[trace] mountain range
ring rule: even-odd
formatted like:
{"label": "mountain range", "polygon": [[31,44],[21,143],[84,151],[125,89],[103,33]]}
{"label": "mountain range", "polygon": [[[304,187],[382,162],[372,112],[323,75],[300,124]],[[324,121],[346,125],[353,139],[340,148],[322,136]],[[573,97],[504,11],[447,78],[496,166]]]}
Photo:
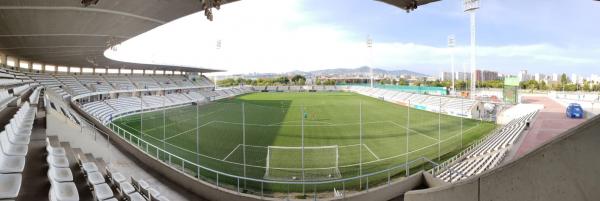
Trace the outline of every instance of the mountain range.
{"label": "mountain range", "polygon": [[[370,73],[370,67],[360,67],[358,68],[350,69],[346,68],[326,69],[306,72],[298,71],[293,71],[286,74],[303,74],[316,76],[323,75],[354,75],[361,74],[365,75]],[[428,77],[428,75],[412,71],[406,70],[387,70],[379,68],[374,68],[372,73],[379,75],[386,75],[397,76],[404,75],[420,77]]]}

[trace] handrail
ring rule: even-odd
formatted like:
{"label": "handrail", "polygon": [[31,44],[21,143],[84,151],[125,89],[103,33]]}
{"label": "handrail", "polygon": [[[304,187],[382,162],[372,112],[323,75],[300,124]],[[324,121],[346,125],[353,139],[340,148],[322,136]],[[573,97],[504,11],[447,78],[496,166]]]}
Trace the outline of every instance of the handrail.
{"label": "handrail", "polygon": [[[153,157],[155,156],[148,154],[147,151],[140,148],[140,142],[144,142],[141,144],[145,144],[147,150],[147,145],[157,150],[157,153],[161,152],[169,155],[169,158],[173,157],[177,159],[182,161],[182,165],[186,163],[193,166],[210,172],[229,177],[251,181],[265,183],[282,184],[313,185],[328,184],[332,183],[345,182],[359,179],[384,173],[403,168],[404,169],[417,162],[427,162],[437,166],[438,164],[427,158],[422,156],[416,159],[412,160],[407,163],[395,166],[382,170],[370,173],[352,177],[338,179],[315,181],[290,181],[274,180],[258,179],[249,177],[245,177],[231,174],[212,169],[212,168],[202,166],[186,159],[171,153],[153,144],[146,141],[124,129],[115,124],[111,122],[109,126],[113,132],[115,127],[119,130],[123,132],[128,134],[130,138],[134,138],[137,143],[138,141],[138,146],[136,148]],[[121,138],[132,142],[120,134],[121,132],[117,131],[117,135]],[[185,167],[186,166],[181,166],[184,170],[174,169],[180,172],[185,173]],[[110,126],[112,124],[112,129]]]}

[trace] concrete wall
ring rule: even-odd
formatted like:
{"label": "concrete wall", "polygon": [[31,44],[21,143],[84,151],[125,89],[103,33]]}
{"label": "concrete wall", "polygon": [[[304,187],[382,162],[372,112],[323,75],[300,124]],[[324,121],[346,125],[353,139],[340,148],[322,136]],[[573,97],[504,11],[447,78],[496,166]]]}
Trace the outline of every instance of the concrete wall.
{"label": "concrete wall", "polygon": [[385,201],[390,200],[403,195],[404,193],[423,185],[424,181],[422,172],[420,172],[410,176],[405,179],[394,182],[388,185],[381,186],[371,189],[368,191],[363,191],[349,196],[343,199],[330,199],[333,200],[360,201]]}
{"label": "concrete wall", "polygon": [[405,201],[431,201],[435,200],[454,201],[518,201],[522,200],[531,201],[571,201],[600,200],[600,117],[596,117],[564,133],[556,139],[546,143],[539,148],[503,166],[479,176],[454,184],[422,190],[410,191],[405,196]]}

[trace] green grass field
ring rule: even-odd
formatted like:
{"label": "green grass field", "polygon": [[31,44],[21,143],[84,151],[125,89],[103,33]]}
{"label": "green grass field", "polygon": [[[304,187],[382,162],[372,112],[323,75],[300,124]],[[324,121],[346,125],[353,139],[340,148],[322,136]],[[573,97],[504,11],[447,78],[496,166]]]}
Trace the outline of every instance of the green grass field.
{"label": "green grass field", "polygon": [[[299,148],[302,144],[302,131],[304,131],[304,178],[308,180],[320,180],[351,177],[401,165],[407,160],[414,160],[421,157],[437,160],[439,154],[446,159],[461,150],[461,118],[449,116],[413,109],[376,99],[352,93],[338,92],[326,93],[254,93],[199,106],[186,106],[167,110],[144,113],[142,122],[140,113],[118,119],[114,123],[120,127],[139,136],[141,129],[144,134],[143,139],[188,160],[216,170],[231,174],[261,179],[282,180],[290,180],[294,177],[302,179],[302,153]],[[495,128],[495,124],[466,119],[462,119],[462,134],[463,147],[487,134]],[[284,148],[273,148],[269,150],[268,146],[278,146]],[[214,175],[201,175],[212,178]],[[438,154],[438,145],[442,152]],[[401,174],[400,170],[392,174]],[[182,163],[174,160],[174,164]],[[276,186],[270,189],[276,191]]]}

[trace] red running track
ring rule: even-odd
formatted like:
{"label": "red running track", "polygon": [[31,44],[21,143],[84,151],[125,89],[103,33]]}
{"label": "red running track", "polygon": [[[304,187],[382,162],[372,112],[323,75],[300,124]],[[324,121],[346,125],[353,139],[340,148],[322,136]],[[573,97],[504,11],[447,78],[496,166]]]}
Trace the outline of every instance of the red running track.
{"label": "red running track", "polygon": [[533,121],[528,130],[524,132],[523,140],[518,148],[516,153],[513,158],[514,159],[518,158],[540,146],[542,144],[558,136],[567,130],[580,124],[586,120],[584,119],[573,119],[567,118],[565,112],[566,108],[548,97],[537,97],[531,96],[529,97],[523,97],[521,102],[531,104],[542,104],[546,107],[539,112]]}

